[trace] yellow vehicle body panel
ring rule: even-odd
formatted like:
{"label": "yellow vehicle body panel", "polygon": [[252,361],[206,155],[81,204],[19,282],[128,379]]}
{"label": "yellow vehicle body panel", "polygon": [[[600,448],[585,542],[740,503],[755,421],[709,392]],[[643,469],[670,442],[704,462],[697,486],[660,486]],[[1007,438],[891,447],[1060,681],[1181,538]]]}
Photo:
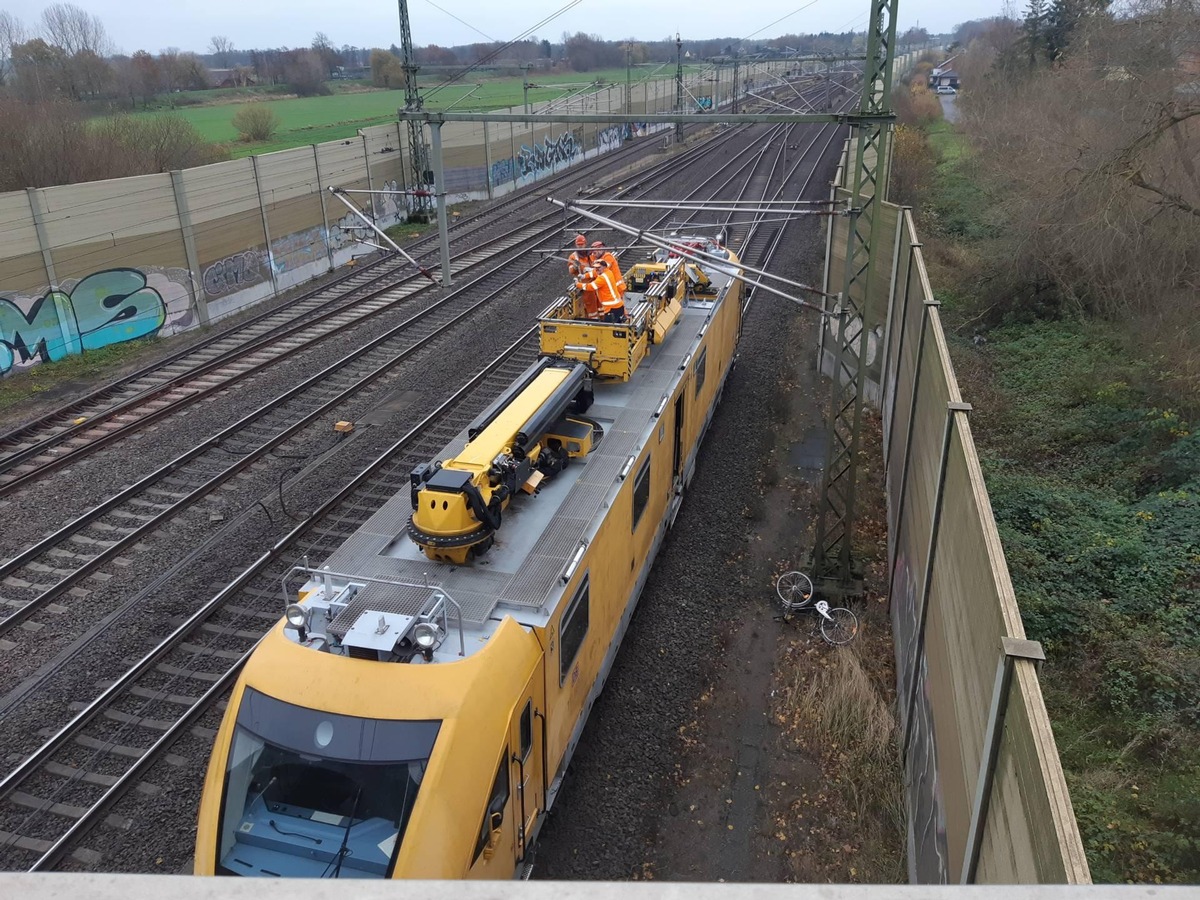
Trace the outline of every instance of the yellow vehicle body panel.
{"label": "yellow vehicle body panel", "polygon": [[540,326],[541,353],[588,364],[599,378],[627,381],[649,350],[646,333],[635,334],[631,326],[624,323],[608,323],[593,321],[556,320],[552,322],[543,321]]}
{"label": "yellow vehicle body panel", "polygon": [[468,876],[488,791],[505,745],[515,701],[542,659],[542,647],[534,632],[507,618],[490,638],[485,648],[456,663],[432,665],[389,664],[315,652],[286,638],[282,621],[275,626],[252,656],[232,692],[229,707],[216,738],[204,785],[197,832],[195,874],[215,875],[222,787],[240,699],[247,686],[284,702],[339,714],[376,719],[438,720],[442,722],[424,780],[437,790],[422,791],[412,812],[396,862],[395,878],[460,878]]}

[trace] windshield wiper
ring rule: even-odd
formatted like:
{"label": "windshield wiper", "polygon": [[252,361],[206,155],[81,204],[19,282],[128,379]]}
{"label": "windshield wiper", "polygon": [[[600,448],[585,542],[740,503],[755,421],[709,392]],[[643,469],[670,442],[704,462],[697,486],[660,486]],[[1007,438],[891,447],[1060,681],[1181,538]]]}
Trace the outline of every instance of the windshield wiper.
{"label": "windshield wiper", "polygon": [[337,853],[336,864],[331,877],[340,878],[340,872],[343,861],[349,853],[348,844],[350,833],[358,807],[362,792],[362,787],[360,783],[356,796],[345,830],[342,843]]}

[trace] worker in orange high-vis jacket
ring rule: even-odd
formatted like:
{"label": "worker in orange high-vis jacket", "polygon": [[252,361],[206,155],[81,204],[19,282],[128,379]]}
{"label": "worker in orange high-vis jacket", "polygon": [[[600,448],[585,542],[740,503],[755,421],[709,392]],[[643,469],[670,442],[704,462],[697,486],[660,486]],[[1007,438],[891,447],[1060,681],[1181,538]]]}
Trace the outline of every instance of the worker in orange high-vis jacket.
{"label": "worker in orange high-vis jacket", "polygon": [[574,285],[582,298],[585,317],[589,319],[600,319],[604,314],[599,293],[600,287],[596,281],[596,271],[589,266],[580,271]]}
{"label": "worker in orange high-vis jacket", "polygon": [[625,321],[625,308],[623,299],[614,282],[611,272],[605,266],[590,270],[594,273],[592,282],[594,286],[605,321],[619,323]]}
{"label": "worker in orange high-vis jacket", "polygon": [[609,273],[618,297],[623,300],[626,289],[626,283],[624,279],[616,257],[601,241],[595,241],[592,245],[592,256],[595,267]]}
{"label": "worker in orange high-vis jacket", "polygon": [[577,278],[588,268],[593,264],[592,254],[587,245],[586,237],[581,234],[576,234],[574,241],[576,249],[568,258],[568,267],[570,275]]}

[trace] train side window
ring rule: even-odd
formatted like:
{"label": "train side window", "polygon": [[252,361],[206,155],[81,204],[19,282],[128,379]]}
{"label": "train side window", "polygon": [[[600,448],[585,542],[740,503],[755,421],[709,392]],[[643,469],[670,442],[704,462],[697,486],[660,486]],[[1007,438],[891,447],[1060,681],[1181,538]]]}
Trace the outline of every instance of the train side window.
{"label": "train side window", "polygon": [[523,762],[528,759],[532,746],[532,701],[528,700],[520,718],[520,757]]}
{"label": "train side window", "polygon": [[695,369],[695,396],[699,396],[705,381],[706,375],[706,367],[707,347],[701,353],[697,361]]}
{"label": "train side window", "polygon": [[493,815],[498,813],[502,824],[505,809],[509,796],[509,776],[508,772],[509,752],[507,746],[501,759],[488,804],[485,810],[475,851],[473,861],[477,860],[488,842],[492,828],[492,821]]}
{"label": "train side window", "polygon": [[649,455],[639,469],[635,480],[633,492],[632,523],[631,531],[635,531],[646,508],[650,493],[650,469],[651,457]]}
{"label": "train side window", "polygon": [[567,675],[579,652],[589,627],[589,576],[585,574],[581,583],[563,617],[561,629],[560,654],[560,687],[565,683]]}

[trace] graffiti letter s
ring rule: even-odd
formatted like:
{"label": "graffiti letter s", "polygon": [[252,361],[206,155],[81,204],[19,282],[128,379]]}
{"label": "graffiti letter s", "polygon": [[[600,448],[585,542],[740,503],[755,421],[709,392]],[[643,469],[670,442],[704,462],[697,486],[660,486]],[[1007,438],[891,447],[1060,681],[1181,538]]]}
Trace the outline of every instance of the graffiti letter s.
{"label": "graffiti letter s", "polygon": [[130,340],[156,333],[166,319],[166,308],[159,291],[148,287],[145,275],[136,269],[120,268],[97,273],[84,278],[71,293],[70,297],[81,337],[84,350],[95,350],[111,344]]}

